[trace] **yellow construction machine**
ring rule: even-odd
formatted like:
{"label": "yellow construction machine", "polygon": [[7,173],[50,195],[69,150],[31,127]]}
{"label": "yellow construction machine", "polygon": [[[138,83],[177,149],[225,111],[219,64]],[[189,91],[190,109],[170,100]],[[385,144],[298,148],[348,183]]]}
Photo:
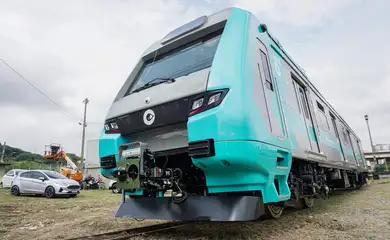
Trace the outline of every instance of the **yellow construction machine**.
{"label": "yellow construction machine", "polygon": [[62,149],[61,145],[59,144],[51,144],[45,146],[45,151],[44,158],[47,159],[53,159],[57,161],[62,159],[66,160],[68,166],[61,168],[61,174],[69,178],[79,182],[83,179],[83,175],[82,173],[77,166],[67,155]]}

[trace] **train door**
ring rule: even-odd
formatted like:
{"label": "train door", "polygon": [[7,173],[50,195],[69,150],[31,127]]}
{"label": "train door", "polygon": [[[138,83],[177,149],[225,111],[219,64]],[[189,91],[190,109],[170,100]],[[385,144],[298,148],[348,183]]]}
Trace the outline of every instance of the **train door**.
{"label": "train door", "polygon": [[282,119],[282,113],[279,102],[277,94],[277,84],[273,80],[269,58],[267,49],[263,43],[258,39],[257,43],[257,48],[258,54],[257,58],[259,59],[258,64],[258,69],[262,83],[262,88],[265,99],[266,107],[267,108],[270,127],[271,134],[275,136],[280,139],[285,139],[285,131]]}
{"label": "train door", "polygon": [[308,100],[307,99],[306,92],[304,89],[293,76],[295,88],[297,94],[298,100],[300,104],[299,105],[306,128],[307,135],[309,140],[311,151],[318,152],[319,152],[319,148],[317,139],[311,114],[309,108]]}
{"label": "train door", "polygon": [[335,135],[339,143],[340,150],[342,154],[343,159],[345,162],[345,157],[344,152],[341,141],[337,126],[336,121],[336,119],[334,115],[332,114],[330,114],[332,124],[334,132],[335,132]]}

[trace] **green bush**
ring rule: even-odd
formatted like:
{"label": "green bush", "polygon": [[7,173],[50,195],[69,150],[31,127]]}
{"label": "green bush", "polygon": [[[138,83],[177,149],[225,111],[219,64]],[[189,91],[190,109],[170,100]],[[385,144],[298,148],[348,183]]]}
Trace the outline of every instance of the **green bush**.
{"label": "green bush", "polygon": [[380,174],[381,173],[389,170],[387,165],[385,164],[377,164],[375,167],[374,173],[375,172],[376,174]]}

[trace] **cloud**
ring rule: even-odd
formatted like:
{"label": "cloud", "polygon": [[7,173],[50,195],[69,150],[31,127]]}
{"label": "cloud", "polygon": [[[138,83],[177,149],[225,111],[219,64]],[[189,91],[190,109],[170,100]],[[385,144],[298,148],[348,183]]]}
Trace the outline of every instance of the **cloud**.
{"label": "cloud", "polygon": [[[79,153],[81,130],[77,120],[81,120],[83,108],[82,100],[86,97],[90,98],[87,120],[94,122],[103,122],[107,111],[116,94],[143,51],[152,43],[176,27],[204,13],[206,8],[201,6],[195,7],[175,0],[146,2],[132,1],[88,1],[84,2],[74,1],[61,2],[45,1],[37,1],[33,3],[25,1],[2,2],[0,8],[0,27],[2,31],[0,38],[0,47],[1,57],[41,90],[75,115],[74,118],[63,112],[0,63],[0,126],[13,125],[15,129],[0,127],[0,140],[6,140],[11,144],[31,150],[31,145],[38,149],[55,139],[71,151]],[[90,124],[87,129],[87,138],[98,138],[102,125]],[[57,129],[67,129],[63,133]],[[34,143],[27,139],[35,138]],[[20,119],[20,122],[13,119]]]}
{"label": "cloud", "polygon": [[[369,113],[375,143],[390,142],[389,115],[385,110],[390,102],[386,96],[390,78],[388,57],[390,52],[386,41],[388,34],[383,30],[389,27],[386,11],[388,2],[379,0],[372,3],[348,0],[330,1],[273,1],[269,0],[253,1],[234,0],[226,1],[182,1],[176,0],[132,1],[58,1],[41,0],[37,1],[1,1],[0,6],[0,56],[49,96],[75,115],[70,116],[48,101],[0,63],[0,140],[28,150],[42,152],[45,144],[58,141],[70,152],[80,153],[81,127],[78,123],[83,113],[82,101],[86,97],[90,98],[87,120],[93,122],[103,122],[108,109],[115,96],[144,50],[151,44],[175,28],[195,18],[233,5],[245,8],[253,12],[259,20],[264,21],[297,62],[305,68],[312,81],[358,134],[366,149],[369,144],[363,115]],[[89,124],[87,128],[87,138],[98,138],[102,125]]]}
{"label": "cloud", "polygon": [[253,12],[261,18],[265,15],[271,22],[281,23],[292,26],[306,26],[317,25],[330,18],[354,3],[356,1],[350,0],[327,1],[325,0],[314,1],[310,0],[294,0],[296,1],[284,0],[279,1],[265,0],[252,1],[242,0],[238,0],[233,2],[235,6],[243,8]]}

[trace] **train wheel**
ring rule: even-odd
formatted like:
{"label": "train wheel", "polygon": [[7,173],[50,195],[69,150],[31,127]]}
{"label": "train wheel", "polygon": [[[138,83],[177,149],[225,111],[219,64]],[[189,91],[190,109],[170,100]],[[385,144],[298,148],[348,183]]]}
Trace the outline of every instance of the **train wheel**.
{"label": "train wheel", "polygon": [[274,204],[265,204],[264,206],[265,214],[265,218],[270,219],[276,219],[280,217],[282,215],[284,208],[283,206]]}
{"label": "train wheel", "polygon": [[301,205],[304,208],[312,208],[314,205],[314,198],[312,197],[305,197],[300,199]]}

